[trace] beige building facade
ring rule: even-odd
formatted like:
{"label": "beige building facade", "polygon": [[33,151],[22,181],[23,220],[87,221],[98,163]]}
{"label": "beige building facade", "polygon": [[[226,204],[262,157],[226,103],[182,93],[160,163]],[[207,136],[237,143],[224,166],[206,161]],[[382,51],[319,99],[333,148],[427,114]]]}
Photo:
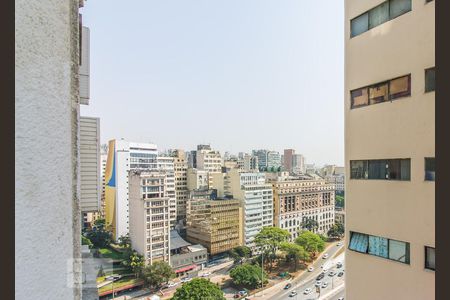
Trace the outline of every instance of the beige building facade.
{"label": "beige building facade", "polygon": [[434,158],[435,154],[435,103],[434,80],[435,52],[435,1],[417,0],[392,0],[388,1],[372,0],[346,0],[345,8],[345,122],[346,232],[346,299],[434,299],[435,293],[435,212]]}

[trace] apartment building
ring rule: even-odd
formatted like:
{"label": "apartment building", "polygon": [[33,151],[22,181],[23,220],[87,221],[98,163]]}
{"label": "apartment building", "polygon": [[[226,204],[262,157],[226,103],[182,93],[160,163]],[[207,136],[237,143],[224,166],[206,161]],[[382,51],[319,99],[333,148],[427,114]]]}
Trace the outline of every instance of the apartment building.
{"label": "apartment building", "polygon": [[166,176],[166,182],[165,189],[166,195],[170,198],[169,202],[169,206],[170,224],[171,228],[174,228],[176,224],[177,214],[177,208],[176,189],[175,176],[174,157],[167,156],[163,156],[159,155],[157,159],[157,169],[165,172]]}
{"label": "apartment building", "polygon": [[190,191],[198,189],[208,189],[209,187],[209,175],[207,171],[190,168],[188,168],[187,171],[187,185],[188,191]]}
{"label": "apartment building", "polygon": [[187,186],[187,172],[188,164],[186,158],[185,152],[182,150],[175,150],[173,153],[174,161],[175,183],[176,210],[176,219],[178,223],[184,224],[186,219],[186,203],[189,196],[189,192]]}
{"label": "apartment building", "polygon": [[345,175],[343,174],[339,174],[341,175],[331,175],[327,176],[324,178],[327,182],[332,183],[335,185],[336,189],[336,193],[341,194],[343,194],[345,190]]}
{"label": "apartment building", "polygon": [[166,189],[168,177],[167,171],[153,170],[131,170],[129,174],[129,234],[132,248],[145,257],[147,264],[151,264],[156,261],[165,261],[170,263],[170,203],[171,199],[168,194]]}
{"label": "apartment building", "polygon": [[293,157],[295,154],[295,150],[293,149],[285,149],[284,151],[283,160],[284,158],[283,163],[284,169],[289,172],[292,172],[293,162]]}
{"label": "apartment building", "polygon": [[207,248],[209,254],[212,256],[228,251],[242,244],[241,232],[242,220],[242,210],[240,206],[240,201],[231,198],[217,197],[217,190],[206,189],[201,190],[194,190],[190,192],[190,199],[187,206],[187,240],[192,243],[197,243],[202,245]]}
{"label": "apartment building", "polygon": [[246,171],[259,171],[258,158],[259,157],[248,154],[245,154],[244,156],[243,163],[243,169]]}
{"label": "apartment building", "polygon": [[294,154],[292,157],[292,172],[296,174],[304,174],[306,171],[305,160],[303,155],[301,154]]}
{"label": "apartment building", "polygon": [[243,219],[242,234],[243,244],[254,249],[255,249],[254,238],[260,232],[263,227],[269,226],[273,226],[273,196],[271,184],[266,183],[265,174],[257,172],[243,172],[235,169],[227,173],[224,178],[224,195],[239,200],[243,213]]}
{"label": "apartment building", "polygon": [[335,185],[328,183],[324,180],[307,180],[295,177],[290,177],[286,178],[282,178],[272,181],[274,204],[274,225],[291,232],[291,241],[298,237],[299,231],[303,230],[304,223],[309,219],[315,220],[319,227],[313,231],[317,233],[326,234],[335,222]]}
{"label": "apartment building", "polygon": [[434,180],[435,162],[435,74],[435,1],[423,0],[364,0],[346,0],[345,6],[345,116],[346,224],[346,299],[435,299],[435,187]]}
{"label": "apartment building", "polygon": [[261,171],[266,170],[267,166],[267,156],[268,150],[261,149],[259,150],[252,150],[252,155],[258,157],[258,170]]}
{"label": "apartment building", "polygon": [[105,171],[105,214],[106,226],[112,229],[113,237],[116,241],[120,236],[128,234],[129,230],[129,170],[156,170],[158,167],[158,151],[156,145],[147,143],[136,143],[123,140],[110,140],[108,146],[108,156]]}
{"label": "apartment building", "polygon": [[279,152],[275,151],[268,151],[267,154],[267,169],[265,170],[279,170],[280,167],[282,167],[282,162],[281,157]]}
{"label": "apartment building", "polygon": [[209,145],[198,145],[196,153],[196,168],[200,170],[211,172],[222,172],[222,159],[219,151],[212,150]]}

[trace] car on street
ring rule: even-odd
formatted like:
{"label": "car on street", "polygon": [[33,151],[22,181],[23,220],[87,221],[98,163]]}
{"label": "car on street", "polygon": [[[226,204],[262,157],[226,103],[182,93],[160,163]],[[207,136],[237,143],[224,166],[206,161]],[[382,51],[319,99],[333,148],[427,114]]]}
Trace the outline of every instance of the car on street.
{"label": "car on street", "polygon": [[306,290],[302,293],[306,295],[307,295],[311,293],[312,291],[312,289],[310,288],[309,288],[305,289]]}
{"label": "car on street", "polygon": [[289,297],[293,297],[297,295],[297,292],[296,291],[292,291],[289,295]]}
{"label": "car on street", "polygon": [[342,277],[344,275],[344,271],[343,273],[342,271],[337,274],[338,277]]}
{"label": "car on street", "polygon": [[328,283],[327,282],[323,282],[323,284],[321,286],[322,289],[327,287],[328,285]]}
{"label": "car on street", "polygon": [[344,297],[341,297],[336,300],[344,300]]}
{"label": "car on street", "polygon": [[211,275],[211,273],[210,272],[206,272],[201,275],[199,276],[203,277],[207,277]]}
{"label": "car on street", "polygon": [[292,285],[289,283],[287,284],[286,284],[284,288],[285,290],[291,288]]}
{"label": "car on street", "polygon": [[179,284],[180,283],[176,282],[169,281],[167,285],[168,288],[173,287]]}
{"label": "car on street", "polygon": [[192,278],[186,277],[182,279],[181,280],[182,283],[188,282],[192,280]]}
{"label": "car on street", "polygon": [[317,278],[316,279],[316,280],[320,280],[324,278],[325,274],[324,276],[324,273],[320,273],[322,274],[319,274]]}
{"label": "car on street", "polygon": [[315,286],[318,287],[316,286],[321,286],[322,283],[319,279],[317,282],[316,280]]}
{"label": "car on street", "polygon": [[342,267],[342,263],[340,262],[338,262],[336,266],[337,268],[341,268]]}
{"label": "car on street", "polygon": [[308,268],[309,273],[310,271],[311,273],[314,269],[314,267],[310,266]]}
{"label": "car on street", "polygon": [[330,271],[328,275],[331,277],[335,276],[337,274],[333,271]]}
{"label": "car on street", "polygon": [[338,242],[337,245],[337,246],[341,246],[342,244],[342,242]]}
{"label": "car on street", "polygon": [[246,292],[248,291],[242,290],[237,293],[241,296],[247,296],[248,293]]}
{"label": "car on street", "polygon": [[325,259],[327,259],[329,255],[327,254],[329,253],[325,253],[322,258]]}

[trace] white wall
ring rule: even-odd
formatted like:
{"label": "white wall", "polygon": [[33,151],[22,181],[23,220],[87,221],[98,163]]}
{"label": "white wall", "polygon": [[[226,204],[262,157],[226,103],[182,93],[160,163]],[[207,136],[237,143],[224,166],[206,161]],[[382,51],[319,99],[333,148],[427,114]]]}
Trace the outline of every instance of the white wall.
{"label": "white wall", "polygon": [[78,137],[77,126],[79,116],[77,75],[78,71],[78,2],[66,0],[16,0],[15,5],[15,195],[15,299],[81,299],[81,291],[79,283],[74,290],[71,268],[75,266],[75,271],[80,272],[81,263],[74,263],[73,258],[81,256],[80,245],[80,216],[77,174]]}

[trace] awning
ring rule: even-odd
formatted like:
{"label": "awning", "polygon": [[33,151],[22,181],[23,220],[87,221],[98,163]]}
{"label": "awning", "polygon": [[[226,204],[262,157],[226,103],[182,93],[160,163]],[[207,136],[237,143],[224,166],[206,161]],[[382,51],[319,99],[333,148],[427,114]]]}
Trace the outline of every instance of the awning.
{"label": "awning", "polygon": [[174,273],[178,273],[194,269],[196,266],[197,265],[189,265],[191,266],[184,267],[174,271],[176,272]]}

